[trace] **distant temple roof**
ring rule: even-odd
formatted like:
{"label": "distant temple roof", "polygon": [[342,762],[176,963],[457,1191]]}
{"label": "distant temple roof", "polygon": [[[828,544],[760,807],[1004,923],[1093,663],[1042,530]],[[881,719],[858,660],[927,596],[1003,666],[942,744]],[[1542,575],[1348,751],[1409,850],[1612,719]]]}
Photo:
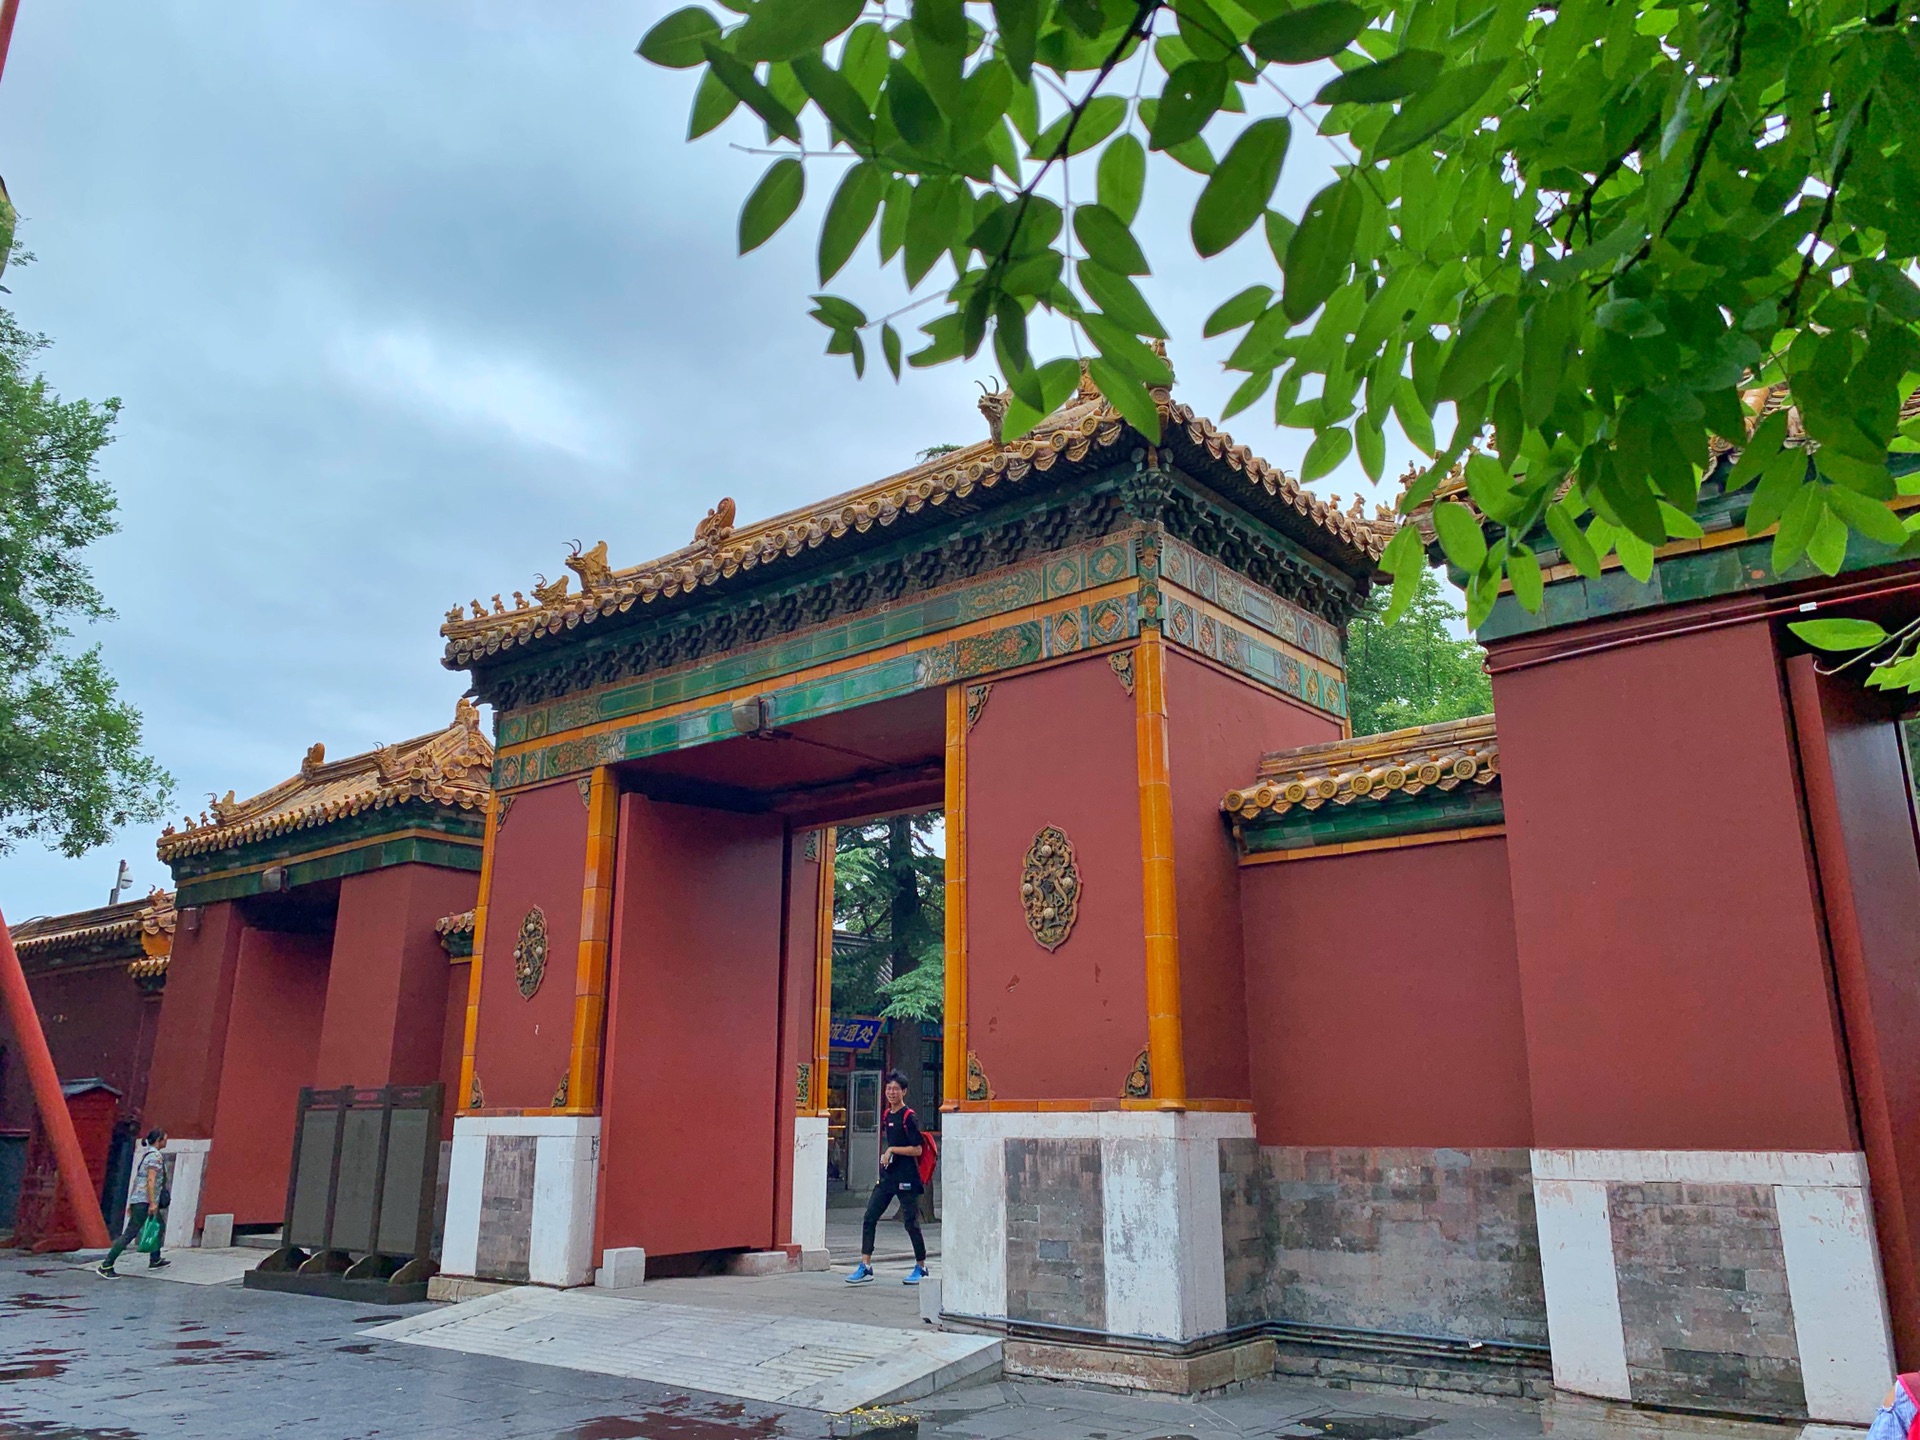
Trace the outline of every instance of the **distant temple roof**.
{"label": "distant temple roof", "polygon": [[[534,605],[515,592],[515,608],[506,608],[496,595],[491,613],[476,600],[469,615],[458,604],[445,615],[446,662],[452,669],[593,619],[696,590],[761,566],[782,565],[821,545],[891,525],[901,517],[1050,469],[1063,458],[1077,462],[1094,450],[1116,450],[1127,439],[1144,443],[1085,378],[1076,396],[1021,438],[1003,443],[993,437],[931,458],[920,465],[836,497],[737,528],[732,499],[723,499],[698,526],[692,543],[659,559],[616,571],[607,562],[605,541],[565,561],[582,581],[582,592],[568,595],[568,576],[533,587]],[[1359,502],[1343,512],[1160,391],[1164,446],[1179,467],[1211,478],[1217,489],[1353,575],[1370,573],[1397,523],[1382,511],[1367,519]],[[988,396],[981,404],[996,432],[1005,397]]]}
{"label": "distant temple roof", "polygon": [[326,761],[322,744],[312,745],[297,775],[249,799],[236,802],[231,791],[183,830],[167,827],[156,847],[162,862],[255,841],[409,801],[426,800],[467,809],[483,809],[489,794],[493,747],[481,731],[477,707],[462,698],[450,726],[428,734],[334,761]]}
{"label": "distant temple roof", "polygon": [[139,983],[163,982],[177,921],[173,893],[157,888],[141,899],[58,916],[33,918],[9,928],[22,963],[36,969],[97,960],[128,959],[128,973]]}
{"label": "distant temple roof", "polygon": [[1254,782],[1227,793],[1220,806],[1233,823],[1245,853],[1306,849],[1385,836],[1500,823],[1504,817],[1499,797],[1499,749],[1492,714],[1274,752],[1261,758]]}

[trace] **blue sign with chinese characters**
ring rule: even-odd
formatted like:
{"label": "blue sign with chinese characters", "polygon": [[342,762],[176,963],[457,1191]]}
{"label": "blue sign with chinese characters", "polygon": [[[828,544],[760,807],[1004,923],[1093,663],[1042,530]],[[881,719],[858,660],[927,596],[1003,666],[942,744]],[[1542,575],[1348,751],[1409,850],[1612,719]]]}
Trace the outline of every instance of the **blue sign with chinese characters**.
{"label": "blue sign with chinese characters", "polygon": [[875,1017],[852,1017],[834,1016],[831,1023],[830,1048],[838,1050],[861,1051],[869,1049],[877,1039],[883,1027],[883,1020]]}

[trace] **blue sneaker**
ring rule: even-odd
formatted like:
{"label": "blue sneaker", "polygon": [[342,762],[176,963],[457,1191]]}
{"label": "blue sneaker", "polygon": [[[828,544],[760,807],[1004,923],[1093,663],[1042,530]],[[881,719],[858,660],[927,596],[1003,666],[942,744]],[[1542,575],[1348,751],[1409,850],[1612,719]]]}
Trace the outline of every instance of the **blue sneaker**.
{"label": "blue sneaker", "polygon": [[859,1262],[855,1267],[846,1277],[845,1284],[854,1285],[872,1283],[876,1275],[871,1266],[864,1262]]}
{"label": "blue sneaker", "polygon": [[929,1273],[924,1265],[916,1264],[903,1279],[902,1284],[910,1286],[917,1286]]}

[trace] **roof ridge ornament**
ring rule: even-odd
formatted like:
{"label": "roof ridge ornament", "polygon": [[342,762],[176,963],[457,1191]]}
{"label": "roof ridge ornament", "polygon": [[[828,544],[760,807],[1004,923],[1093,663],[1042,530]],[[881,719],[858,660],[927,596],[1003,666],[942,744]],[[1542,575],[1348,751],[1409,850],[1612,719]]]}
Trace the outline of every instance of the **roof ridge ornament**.
{"label": "roof ridge ornament", "polygon": [[737,511],[735,501],[730,497],[723,497],[696,526],[692,545],[716,549],[725,544],[732,534]]}
{"label": "roof ridge ornament", "polygon": [[1010,392],[998,389],[999,382],[997,374],[994,378],[994,388],[990,388],[983,382],[976,381],[983,392],[977,406],[987,422],[992,442],[997,449],[1004,445],[1003,435],[1004,421],[1009,409],[1011,397]]}
{"label": "roof ridge ornament", "polygon": [[612,570],[608,560],[608,544],[602,540],[589,550],[582,551],[580,540],[570,541],[571,552],[564,562],[569,569],[579,576],[583,595],[589,595],[609,584],[612,579]]}

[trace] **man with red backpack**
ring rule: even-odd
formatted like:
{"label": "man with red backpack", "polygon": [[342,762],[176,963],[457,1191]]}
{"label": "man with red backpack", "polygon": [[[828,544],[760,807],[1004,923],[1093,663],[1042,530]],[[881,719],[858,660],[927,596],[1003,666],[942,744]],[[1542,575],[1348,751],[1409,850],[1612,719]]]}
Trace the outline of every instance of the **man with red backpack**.
{"label": "man with red backpack", "polygon": [[869,1198],[863,1220],[861,1260],[846,1278],[846,1284],[870,1284],[875,1277],[871,1263],[876,1227],[889,1205],[898,1199],[900,1215],[916,1257],[915,1264],[902,1283],[917,1286],[927,1275],[925,1243],[918,1219],[918,1203],[937,1160],[936,1142],[921,1131],[913,1111],[905,1105],[906,1077],[897,1070],[888,1075],[884,1089],[886,1111],[882,1121],[878,1180]]}

